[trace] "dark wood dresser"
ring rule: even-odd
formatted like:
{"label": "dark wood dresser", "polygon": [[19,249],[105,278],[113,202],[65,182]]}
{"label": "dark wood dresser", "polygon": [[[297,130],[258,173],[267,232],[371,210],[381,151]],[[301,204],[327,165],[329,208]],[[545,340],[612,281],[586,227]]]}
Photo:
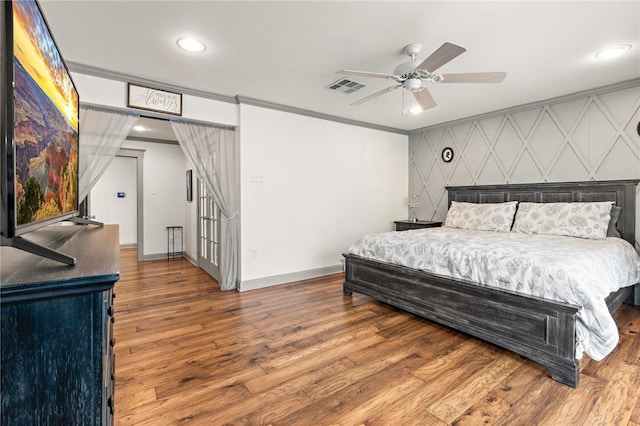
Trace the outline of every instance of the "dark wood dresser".
{"label": "dark wood dresser", "polygon": [[403,231],[415,229],[419,229],[435,227],[440,227],[442,224],[442,222],[426,221],[421,221],[401,220],[394,222],[396,231]]}
{"label": "dark wood dresser", "polygon": [[117,225],[99,227],[92,225],[53,225],[25,235],[24,238],[77,258],[77,266],[69,266],[8,247],[1,247],[0,291],[1,339],[0,382],[1,388],[0,425],[113,425],[115,359],[113,354],[114,284],[119,278],[119,231]]}

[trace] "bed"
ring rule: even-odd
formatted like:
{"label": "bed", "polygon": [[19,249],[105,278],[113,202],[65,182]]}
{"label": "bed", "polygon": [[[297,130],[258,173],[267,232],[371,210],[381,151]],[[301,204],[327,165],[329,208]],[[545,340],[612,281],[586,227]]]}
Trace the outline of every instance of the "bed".
{"label": "bed", "polygon": [[[387,262],[379,261],[352,254],[345,254],[345,280],[343,288],[346,297],[356,292],[484,340],[517,353],[546,367],[554,380],[577,388],[579,380],[579,361],[576,357],[576,322],[580,306],[516,292],[479,285],[463,279],[452,278]],[[635,209],[636,187],[640,180],[620,180],[615,181],[495,185],[447,187],[449,202],[492,203],[504,203],[512,201],[542,203],[611,201],[621,208],[617,226],[621,238],[633,244],[635,237]],[[606,305],[611,313],[624,302],[640,305],[640,283],[612,293],[606,297]]]}

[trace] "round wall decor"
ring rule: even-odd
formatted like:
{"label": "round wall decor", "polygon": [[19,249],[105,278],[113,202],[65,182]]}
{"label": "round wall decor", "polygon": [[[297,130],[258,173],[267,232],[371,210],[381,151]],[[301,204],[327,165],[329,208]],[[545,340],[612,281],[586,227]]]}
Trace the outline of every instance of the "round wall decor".
{"label": "round wall decor", "polygon": [[637,132],[639,136],[640,134],[640,122],[639,120],[637,127]]}
{"label": "round wall decor", "polygon": [[452,161],[454,156],[454,152],[452,148],[450,147],[445,147],[442,151],[441,157],[442,155],[442,160],[447,163]]}

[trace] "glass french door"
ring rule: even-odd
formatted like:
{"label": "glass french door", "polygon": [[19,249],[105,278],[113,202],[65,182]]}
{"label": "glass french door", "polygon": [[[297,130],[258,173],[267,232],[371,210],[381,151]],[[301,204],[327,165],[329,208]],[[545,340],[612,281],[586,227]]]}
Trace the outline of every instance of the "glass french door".
{"label": "glass french door", "polygon": [[214,278],[220,282],[220,210],[212,197],[208,195],[207,190],[201,179],[198,179],[198,235],[199,239],[198,250],[198,266],[204,270]]}

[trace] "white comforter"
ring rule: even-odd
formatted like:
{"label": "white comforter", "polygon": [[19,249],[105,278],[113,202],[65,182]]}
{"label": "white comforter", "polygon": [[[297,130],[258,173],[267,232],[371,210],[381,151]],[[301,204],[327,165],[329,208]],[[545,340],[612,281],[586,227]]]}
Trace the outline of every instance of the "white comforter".
{"label": "white comforter", "polygon": [[445,227],[367,235],[358,241],[350,248],[349,252],[362,257],[405,266],[445,276],[453,277],[492,287],[511,290],[580,306],[576,330],[577,338],[576,358],[580,359],[585,351],[592,359],[600,360],[614,349],[619,339],[616,325],[606,306],[605,299],[611,292],[640,282],[640,257],[627,241],[611,237],[604,240],[593,240],[560,236],[528,235],[510,232],[472,231]]}

